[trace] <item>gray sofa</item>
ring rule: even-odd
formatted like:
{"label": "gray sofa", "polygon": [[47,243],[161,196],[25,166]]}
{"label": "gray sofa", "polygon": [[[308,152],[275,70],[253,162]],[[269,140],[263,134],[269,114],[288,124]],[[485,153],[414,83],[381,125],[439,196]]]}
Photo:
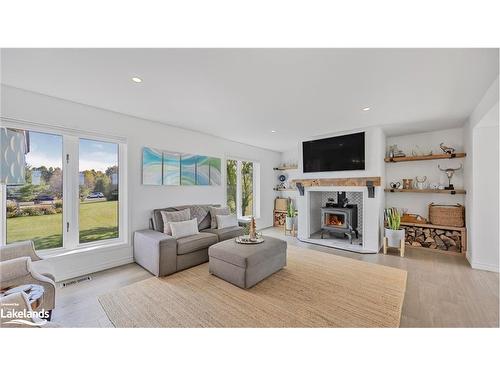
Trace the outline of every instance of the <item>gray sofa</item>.
{"label": "gray sofa", "polygon": [[[134,261],[153,274],[159,277],[169,275],[181,270],[189,268],[208,261],[208,248],[217,242],[243,235],[244,229],[238,226],[221,229],[210,229],[211,217],[208,207],[220,205],[187,205],[157,209],[152,211],[151,228],[134,232]],[[163,222],[161,211],[177,211],[190,208],[192,218],[197,217],[199,234],[178,239],[163,233]]]}

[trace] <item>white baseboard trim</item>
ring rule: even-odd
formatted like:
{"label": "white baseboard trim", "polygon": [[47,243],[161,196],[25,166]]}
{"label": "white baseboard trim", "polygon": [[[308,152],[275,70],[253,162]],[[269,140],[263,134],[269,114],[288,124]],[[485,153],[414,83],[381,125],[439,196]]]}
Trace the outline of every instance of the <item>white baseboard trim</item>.
{"label": "white baseboard trim", "polygon": [[471,252],[467,251],[465,256],[471,267],[471,268],[480,270],[484,270],[499,273],[499,265],[497,264],[487,264],[478,262],[474,262],[471,258]]}
{"label": "white baseboard trim", "polygon": [[470,253],[471,255],[470,251],[467,251],[465,255],[466,260],[468,261],[472,268],[472,262],[471,257]]}
{"label": "white baseboard trim", "polygon": [[488,264],[477,262],[471,262],[470,259],[468,259],[470,264],[473,269],[484,270],[499,273],[499,266],[497,263],[496,265],[492,264]]}
{"label": "white baseboard trim", "polygon": [[75,269],[70,270],[69,272],[59,273],[56,281],[59,282],[78,277],[84,275],[93,273],[120,266],[134,262],[134,258],[130,256],[131,257],[126,257],[119,259],[114,260],[86,267]]}

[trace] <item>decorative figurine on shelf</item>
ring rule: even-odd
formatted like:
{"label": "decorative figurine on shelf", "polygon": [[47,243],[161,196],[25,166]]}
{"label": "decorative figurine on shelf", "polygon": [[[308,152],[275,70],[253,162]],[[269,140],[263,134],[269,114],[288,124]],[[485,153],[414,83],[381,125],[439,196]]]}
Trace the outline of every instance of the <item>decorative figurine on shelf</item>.
{"label": "decorative figurine on shelf", "polygon": [[403,189],[407,190],[412,189],[413,185],[413,179],[403,179]]}
{"label": "decorative figurine on shelf", "polygon": [[401,187],[401,182],[397,181],[396,182],[392,182],[389,184],[392,189],[400,189]]}
{"label": "decorative figurine on shelf", "polygon": [[391,145],[390,147],[389,145],[388,157],[392,159],[392,158],[397,157],[405,157],[406,155],[404,152],[399,149],[397,145]]}
{"label": "decorative figurine on shelf", "polygon": [[427,177],[425,176],[421,177],[417,176],[415,178],[416,182],[415,183],[415,187],[420,190],[426,189],[427,185],[426,183]]}
{"label": "decorative figurine on shelf", "polygon": [[420,146],[416,145],[414,149],[412,149],[411,154],[412,152],[412,156],[431,156],[433,152],[431,151],[433,150],[426,150],[421,148]]}
{"label": "decorative figurine on shelf", "polygon": [[252,215],[249,225],[249,237],[251,240],[255,240],[257,238],[256,225],[255,219]]}
{"label": "decorative figurine on shelf", "polygon": [[277,190],[282,190],[286,189],[286,185],[285,183],[287,180],[287,175],[285,174],[280,174],[278,177],[279,184],[277,186]]}
{"label": "decorative figurine on shelf", "polygon": [[388,157],[390,158],[394,158],[394,146],[389,146],[389,150],[387,154]]}
{"label": "decorative figurine on shelf", "polygon": [[457,168],[452,168],[442,169],[439,164],[438,167],[438,169],[446,173],[448,180],[448,187],[443,188],[446,190],[454,190],[454,187],[452,183],[451,185],[451,180],[453,176],[455,171],[462,169],[462,164],[459,164],[461,165]]}
{"label": "decorative figurine on shelf", "polygon": [[443,142],[439,145],[441,149],[444,153],[445,153],[450,155],[455,153],[455,148],[444,145],[444,142]]}

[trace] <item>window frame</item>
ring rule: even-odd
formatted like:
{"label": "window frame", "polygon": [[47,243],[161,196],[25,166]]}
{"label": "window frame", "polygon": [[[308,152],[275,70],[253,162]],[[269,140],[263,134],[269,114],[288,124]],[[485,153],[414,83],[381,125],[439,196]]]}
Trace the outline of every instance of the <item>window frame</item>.
{"label": "window frame", "polygon": [[[63,247],[37,250],[37,254],[44,256],[54,256],[70,252],[91,250],[129,244],[129,222],[127,172],[127,138],[108,135],[90,131],[77,130],[61,126],[41,124],[20,120],[1,117],[1,127],[15,128],[30,131],[62,136],[63,146],[62,150],[63,190],[63,212],[62,219]],[[118,237],[115,238],[79,244],[79,206],[80,202],[79,195],[79,139],[86,139],[114,143],[118,144],[118,163],[119,171],[118,182],[119,186],[118,193]],[[6,185],[0,185],[0,216],[2,224],[0,230],[0,245],[5,245],[7,240],[6,203]],[[69,223],[69,230],[66,230],[66,223]]]}
{"label": "window frame", "polygon": [[241,204],[242,198],[242,177],[241,173],[242,167],[242,162],[249,162],[253,163],[252,183],[253,183],[252,199],[253,201],[252,214],[256,219],[260,219],[260,180],[261,182],[260,173],[260,161],[252,159],[245,158],[229,155],[225,155],[225,166],[224,170],[226,174],[225,179],[225,187],[224,192],[226,205],[227,203],[227,160],[233,160],[237,162],[236,167],[236,213],[238,220],[248,219],[250,216],[243,216]]}

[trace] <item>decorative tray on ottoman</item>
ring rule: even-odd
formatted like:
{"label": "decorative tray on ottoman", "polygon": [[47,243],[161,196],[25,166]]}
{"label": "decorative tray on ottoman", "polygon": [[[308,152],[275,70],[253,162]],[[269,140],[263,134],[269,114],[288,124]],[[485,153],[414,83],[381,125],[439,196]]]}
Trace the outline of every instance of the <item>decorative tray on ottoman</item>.
{"label": "decorative tray on ottoman", "polygon": [[260,237],[254,238],[256,239],[251,239],[250,236],[246,235],[242,236],[239,236],[235,238],[235,241],[240,244],[259,244],[263,242],[264,242],[264,238]]}

